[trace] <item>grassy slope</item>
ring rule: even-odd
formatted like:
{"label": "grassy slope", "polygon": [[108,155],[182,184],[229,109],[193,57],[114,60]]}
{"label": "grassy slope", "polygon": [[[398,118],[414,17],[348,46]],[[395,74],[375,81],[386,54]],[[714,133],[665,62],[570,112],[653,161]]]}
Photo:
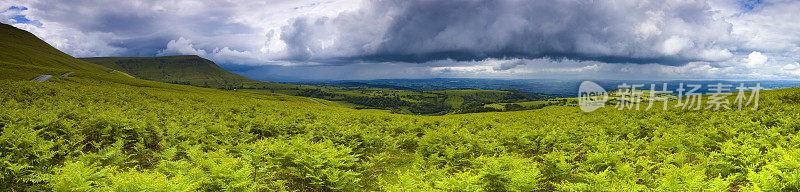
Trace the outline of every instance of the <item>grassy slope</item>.
{"label": "grassy slope", "polygon": [[[544,110],[435,116],[421,116],[390,114],[321,105],[304,98],[274,94],[238,92],[168,84],[110,75],[102,69],[78,71],[73,65],[88,65],[78,61],[61,66],[33,65],[17,60],[2,60],[0,75],[26,77],[0,79],[0,163],[0,191],[60,191],[83,190],[132,191],[270,191],[274,190],[325,191],[333,190],[356,191],[645,191],[797,191],[800,187],[800,92],[798,88],[763,91],[759,111],[621,111],[608,107],[586,114],[575,107],[557,106]],[[26,74],[29,69],[59,71],[76,70],[77,76],[55,78],[46,82],[28,82]],[[1,59],[15,52],[0,52]]]}
{"label": "grassy slope", "polygon": [[[28,80],[40,75],[47,74],[57,76],[67,72],[79,71],[100,74],[112,72],[112,69],[93,64],[87,63],[72,57],[54,48],[30,33],[25,31],[16,29],[12,26],[4,24],[0,24],[0,55],[0,73],[3,73],[0,79],[24,79]],[[125,75],[121,73],[114,73],[118,75]],[[81,75],[79,72],[74,75]]]}
{"label": "grassy slope", "polygon": [[181,56],[149,57],[109,57],[81,58],[81,60],[125,72],[138,78],[162,82],[169,82],[199,86],[206,85],[212,87],[218,87],[226,85],[231,85],[253,83],[258,83],[259,81],[249,79],[240,75],[230,72],[220,67],[211,61],[194,55],[185,55]]}
{"label": "grassy slope", "polygon": [[221,89],[251,89],[266,90],[272,93],[277,93],[293,95],[301,90],[312,89],[318,89],[318,87],[303,85],[297,85],[273,83],[249,79],[243,76],[227,71],[211,61],[195,55],[183,55],[181,56],[147,57],[108,57],[80,58],[80,60],[104,66],[115,70],[124,72],[136,78],[168,83],[188,85]]}

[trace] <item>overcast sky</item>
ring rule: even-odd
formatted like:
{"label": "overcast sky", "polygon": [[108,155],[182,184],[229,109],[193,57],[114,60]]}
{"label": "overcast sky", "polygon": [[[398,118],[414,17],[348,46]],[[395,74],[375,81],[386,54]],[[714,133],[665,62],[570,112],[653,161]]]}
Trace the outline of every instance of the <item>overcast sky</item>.
{"label": "overcast sky", "polygon": [[236,72],[252,78],[274,81],[454,77],[482,78],[665,79],[799,79],[800,73],[800,1],[787,0],[741,1],[732,0],[694,1],[622,1],[590,0],[528,1],[500,0],[495,1],[413,0],[359,1],[314,0],[226,1],[166,0],[141,1],[0,0],[0,21],[34,33],[55,47],[75,57],[116,56],[156,56],[189,54],[200,55]]}

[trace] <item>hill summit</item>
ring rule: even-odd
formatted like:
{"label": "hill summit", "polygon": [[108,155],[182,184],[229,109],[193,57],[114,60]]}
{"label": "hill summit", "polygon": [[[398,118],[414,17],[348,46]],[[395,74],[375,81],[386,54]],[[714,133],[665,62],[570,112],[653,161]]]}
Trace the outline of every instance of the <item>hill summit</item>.
{"label": "hill summit", "polygon": [[81,60],[124,72],[141,79],[179,84],[208,87],[221,88],[232,85],[244,83],[252,83],[256,81],[234,73],[227,71],[211,61],[196,55],[182,55],[178,56],[148,57],[107,57],[81,58]]}

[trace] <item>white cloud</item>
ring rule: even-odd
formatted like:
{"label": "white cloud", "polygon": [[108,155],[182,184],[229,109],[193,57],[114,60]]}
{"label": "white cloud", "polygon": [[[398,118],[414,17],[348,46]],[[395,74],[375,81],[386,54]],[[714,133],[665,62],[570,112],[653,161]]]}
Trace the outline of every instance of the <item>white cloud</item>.
{"label": "white cloud", "polygon": [[255,55],[250,52],[233,50],[228,47],[216,48],[212,51],[208,52],[204,50],[195,48],[195,46],[191,40],[181,37],[176,40],[172,40],[167,44],[167,48],[159,51],[157,55],[159,56],[176,55],[196,55],[222,63],[235,64],[249,63],[258,62],[259,58],[256,58]]}
{"label": "white cloud", "polygon": [[689,47],[692,46],[692,42],[688,39],[676,36],[673,36],[668,39],[663,43],[663,47],[661,53],[668,56],[675,55],[677,54],[684,49]]}
{"label": "white cloud", "polygon": [[[766,0],[751,10],[742,8],[738,1],[718,0],[702,1],[609,1],[600,3],[588,1],[555,1],[549,2],[506,0],[496,1],[440,1],[406,0],[366,1],[288,0],[260,1],[236,0],[222,1],[173,0],[115,1],[115,6],[105,6],[108,2],[99,0],[77,1],[26,0],[28,1],[0,1],[0,21],[34,33],[55,47],[77,57],[98,56],[148,56],[182,54],[197,54],[222,64],[261,65],[278,65],[298,69],[297,76],[307,72],[317,76],[341,72],[336,78],[437,77],[487,77],[510,78],[552,77],[663,78],[797,78],[800,67],[793,68],[800,57],[800,1]],[[21,15],[42,25],[17,23],[11,17]],[[12,6],[27,7],[28,11],[4,9]],[[449,59],[441,55],[464,58]]]}
{"label": "white cloud", "polygon": [[[126,51],[127,48],[111,46],[107,39],[112,41],[116,38],[114,34],[110,33],[96,32],[89,32],[87,33],[63,26],[57,23],[43,23],[41,27],[36,25],[21,23],[17,23],[12,26],[28,31],[37,36],[43,39],[52,46],[70,55],[77,57],[87,57],[100,56],[115,55]],[[103,39],[101,41],[97,39]]]}
{"label": "white cloud", "polygon": [[167,49],[159,51],[158,56],[173,55],[197,55],[203,57],[208,57],[207,53],[203,50],[199,50],[194,48],[192,41],[181,37],[177,40],[171,40],[167,45]]}
{"label": "white cloud", "polygon": [[800,23],[797,22],[800,17],[800,2],[788,0],[776,0],[763,3],[763,5],[751,11],[745,12],[740,15],[728,19],[733,25],[732,33],[737,38],[744,42],[743,44],[744,48],[766,51],[780,51],[792,48],[797,47],[800,42]]}
{"label": "white cloud", "polygon": [[754,51],[749,54],[747,59],[745,60],[746,62],[746,66],[752,68],[758,67],[763,65],[767,62],[768,58],[760,52]]}
{"label": "white cloud", "polygon": [[[218,54],[220,61],[240,61],[244,64],[257,65],[283,56],[279,51],[286,47],[275,33],[292,18],[303,15],[316,16],[335,16],[341,11],[358,8],[360,1],[279,0],[271,1],[253,1],[243,0],[221,1],[176,0],[114,1],[111,7],[107,1],[96,0],[82,1],[70,1],[29,0],[14,2],[0,2],[0,9],[6,9],[12,6],[27,7],[27,11],[3,11],[0,22],[13,23],[11,16],[21,14],[32,20],[43,23],[41,28],[33,25],[13,24],[31,32],[71,55],[79,57],[92,56],[156,56],[165,51],[169,43],[173,42],[173,50],[181,38],[192,40],[193,49],[198,52],[204,51],[209,55],[217,50],[225,54]],[[271,30],[273,36],[267,36]],[[185,53],[193,53],[187,49]]]}
{"label": "white cloud", "polygon": [[799,65],[796,61],[794,64],[787,64],[782,67],[782,70],[789,70],[796,69],[800,68],[800,63]]}
{"label": "white cloud", "polygon": [[782,67],[781,68],[782,73],[800,77],[800,63],[796,62],[792,63],[794,64],[788,64]]}

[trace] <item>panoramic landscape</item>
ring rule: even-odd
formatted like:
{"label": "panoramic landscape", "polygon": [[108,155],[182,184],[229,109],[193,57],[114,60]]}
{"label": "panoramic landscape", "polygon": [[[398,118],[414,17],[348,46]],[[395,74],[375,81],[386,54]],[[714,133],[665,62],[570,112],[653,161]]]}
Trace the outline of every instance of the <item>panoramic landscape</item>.
{"label": "panoramic landscape", "polygon": [[800,22],[800,2],[779,0],[703,1],[479,1],[386,0],[348,1],[43,1],[0,1],[0,191],[800,191]]}

